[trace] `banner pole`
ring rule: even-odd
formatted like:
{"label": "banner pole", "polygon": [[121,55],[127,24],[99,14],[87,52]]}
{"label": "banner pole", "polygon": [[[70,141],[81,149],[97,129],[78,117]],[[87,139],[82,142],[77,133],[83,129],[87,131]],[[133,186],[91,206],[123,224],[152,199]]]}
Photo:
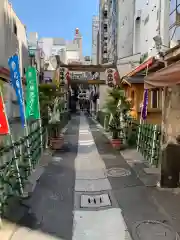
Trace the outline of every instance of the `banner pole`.
{"label": "banner pole", "polygon": [[2,98],[2,102],[5,115],[8,126],[9,134],[8,134],[10,138],[11,143],[13,148],[13,153],[15,161],[15,162],[17,173],[19,183],[20,191],[21,196],[23,196],[23,187],[21,178],[20,173],[19,167],[18,164],[17,155],[15,149],[14,141],[12,135],[9,123],[7,118],[6,109],[3,98],[3,95],[2,90],[0,85],[0,97]]}
{"label": "banner pole", "polygon": [[[25,135],[27,143],[27,144],[28,160],[30,169],[30,173],[33,169],[31,159],[30,143],[28,138],[29,134],[28,125],[27,126],[27,121],[25,113],[25,105],[24,92],[22,88],[22,96],[23,103],[24,117],[25,125],[24,123]],[[23,89],[23,87],[22,80],[20,77],[21,85]]]}
{"label": "banner pole", "polygon": [[[31,159],[30,143],[28,138],[29,134],[28,126],[26,117],[25,112],[25,104],[24,93],[22,80],[21,75],[20,63],[19,61],[19,66],[20,78],[22,89],[22,98],[24,115],[24,128],[25,132],[24,133],[26,138],[27,144],[28,161],[29,162],[30,172],[33,170]],[[18,57],[18,61],[20,60],[19,53],[18,49],[16,52],[16,53]]]}
{"label": "banner pole", "polygon": [[43,154],[43,143],[42,128],[42,123],[40,109],[39,93],[39,92],[37,80],[37,69],[36,71],[36,82],[38,93],[38,104],[39,116],[39,120],[40,134],[41,148],[41,154]]}

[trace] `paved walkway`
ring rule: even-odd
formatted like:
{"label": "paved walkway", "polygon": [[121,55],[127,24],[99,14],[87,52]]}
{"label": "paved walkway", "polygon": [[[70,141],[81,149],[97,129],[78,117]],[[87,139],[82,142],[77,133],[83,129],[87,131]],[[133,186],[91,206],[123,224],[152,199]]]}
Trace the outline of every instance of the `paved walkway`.
{"label": "paved walkway", "polygon": [[[119,153],[112,148],[107,138],[99,130],[96,125],[91,119],[87,119],[83,115],[73,117],[67,129],[65,139],[66,143],[63,150],[56,152],[42,174],[30,200],[25,201],[26,209],[11,239],[16,240],[22,239],[33,240],[39,239],[44,240],[103,240],[147,240],[154,239],[169,240],[173,239],[173,232],[169,218],[158,206],[154,204],[151,193],[135,172]],[[19,212],[18,207],[15,212]],[[6,240],[9,238],[1,238]]]}

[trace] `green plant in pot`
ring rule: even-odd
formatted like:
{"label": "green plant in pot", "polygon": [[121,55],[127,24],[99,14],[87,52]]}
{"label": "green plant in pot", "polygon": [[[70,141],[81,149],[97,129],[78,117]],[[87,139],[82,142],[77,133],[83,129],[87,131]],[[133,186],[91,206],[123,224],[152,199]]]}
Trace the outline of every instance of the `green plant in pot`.
{"label": "green plant in pot", "polygon": [[127,100],[125,96],[124,90],[120,87],[122,86],[118,86],[109,90],[108,97],[105,107],[107,113],[109,113],[111,117],[110,116],[109,126],[109,130],[112,134],[112,144],[115,148],[119,149],[122,147],[124,135],[124,124],[125,118],[127,114],[130,109],[130,105]]}
{"label": "green plant in pot", "polygon": [[64,101],[60,98],[63,98],[64,94],[65,93],[62,93],[60,88],[59,88],[53,84],[43,84],[39,85],[40,98],[41,114],[47,125],[48,123],[48,133],[49,145],[54,149],[61,149],[64,142],[64,138],[63,137],[60,133],[61,125],[60,117],[60,113],[63,108],[64,104]]}

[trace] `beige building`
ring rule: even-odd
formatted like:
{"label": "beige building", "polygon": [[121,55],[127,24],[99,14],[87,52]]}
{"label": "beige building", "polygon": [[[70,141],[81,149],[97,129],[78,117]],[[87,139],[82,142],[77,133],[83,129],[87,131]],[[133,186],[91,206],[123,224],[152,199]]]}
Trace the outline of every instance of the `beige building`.
{"label": "beige building", "polygon": [[19,53],[20,65],[21,76],[24,76],[25,68],[29,63],[28,48],[26,34],[26,28],[24,24],[20,20],[17,16],[11,4],[6,0],[0,0],[0,29],[1,33],[0,42],[0,82],[4,87],[4,97],[6,108],[7,114],[9,119],[14,119],[15,117],[19,117],[19,110],[18,106],[16,102],[16,97],[14,91],[9,83],[9,74],[8,61],[9,57],[17,52]]}
{"label": "beige building", "polygon": [[0,66],[8,69],[8,58],[14,54],[14,53],[19,52],[20,62],[21,74],[25,73],[24,72],[24,68],[29,64],[28,49],[26,33],[26,28],[25,26],[20,20],[17,16],[12,6],[8,1],[9,0],[1,0],[0,3],[0,27],[1,31],[0,46]]}

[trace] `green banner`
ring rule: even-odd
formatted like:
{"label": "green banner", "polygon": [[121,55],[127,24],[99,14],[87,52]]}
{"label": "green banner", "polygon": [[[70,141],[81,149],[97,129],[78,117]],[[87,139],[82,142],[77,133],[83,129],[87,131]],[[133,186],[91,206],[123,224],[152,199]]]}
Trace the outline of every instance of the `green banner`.
{"label": "green banner", "polygon": [[26,73],[26,81],[27,85],[26,92],[26,118],[29,119],[39,119],[40,117],[39,100],[38,88],[37,81],[37,77],[36,68],[34,67],[28,67]]}

